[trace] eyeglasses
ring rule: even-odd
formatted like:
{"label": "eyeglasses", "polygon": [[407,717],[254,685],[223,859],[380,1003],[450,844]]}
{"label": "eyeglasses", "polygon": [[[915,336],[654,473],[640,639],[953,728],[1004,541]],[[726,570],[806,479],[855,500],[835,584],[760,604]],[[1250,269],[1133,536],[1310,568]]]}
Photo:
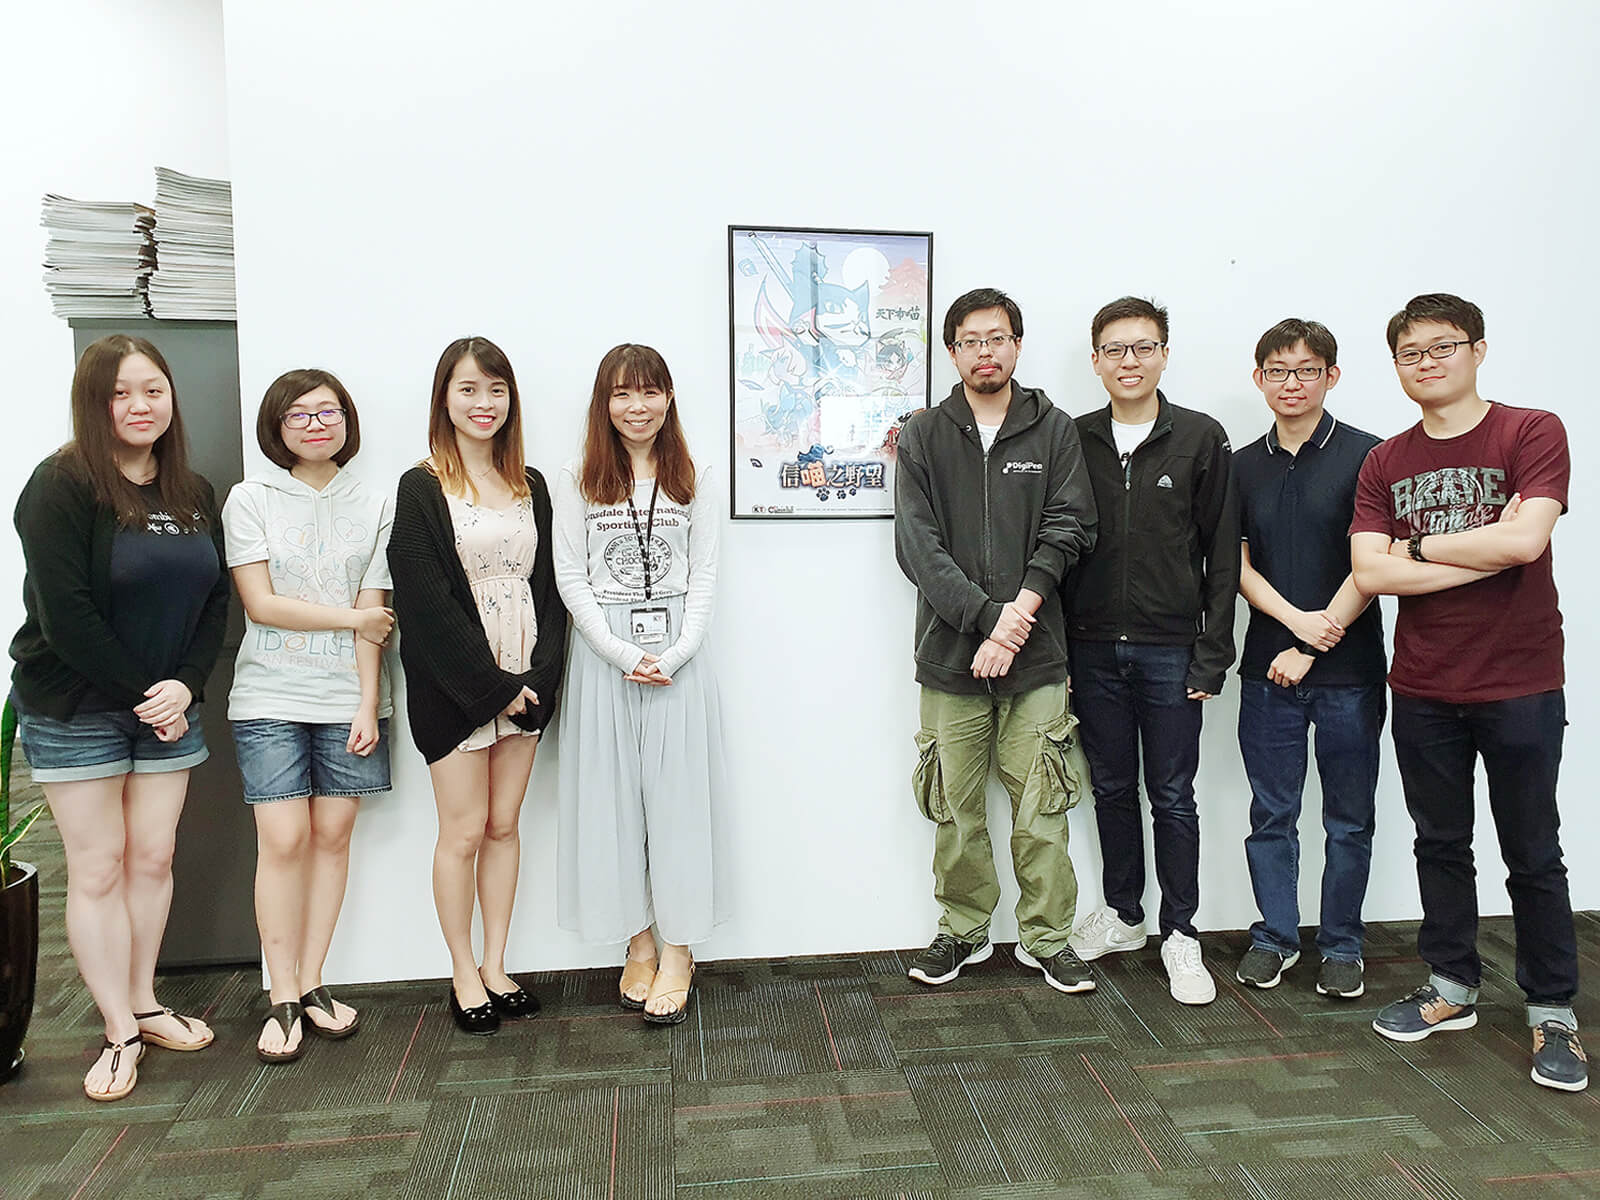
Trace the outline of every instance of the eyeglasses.
{"label": "eyeglasses", "polygon": [[1271,367],[1263,368],[1263,375],[1266,380],[1277,383],[1286,381],[1292,375],[1303,382],[1314,382],[1324,374],[1327,369],[1325,366],[1304,366],[1297,368]]}
{"label": "eyeglasses", "polygon": [[966,338],[954,342],[955,349],[960,352],[967,353],[975,353],[981,348],[987,348],[998,351],[1008,344],[1017,340],[1016,335],[1005,334],[981,338]]}
{"label": "eyeglasses", "polygon": [[1420,362],[1424,355],[1436,360],[1441,360],[1454,356],[1458,347],[1473,344],[1471,338],[1462,340],[1442,342],[1429,347],[1425,350],[1411,349],[1399,352],[1393,356],[1395,362],[1400,365],[1414,365]]}
{"label": "eyeglasses", "polygon": [[308,427],[314,416],[323,427],[337,426],[343,422],[345,414],[343,408],[331,408],[314,413],[303,411],[291,411],[284,414],[281,419],[283,426],[294,429],[303,429]]}
{"label": "eyeglasses", "polygon": [[1157,349],[1166,345],[1166,343],[1147,340],[1142,340],[1134,343],[1111,342],[1099,346],[1099,353],[1112,360],[1121,360],[1130,349],[1138,360],[1146,360],[1153,356]]}

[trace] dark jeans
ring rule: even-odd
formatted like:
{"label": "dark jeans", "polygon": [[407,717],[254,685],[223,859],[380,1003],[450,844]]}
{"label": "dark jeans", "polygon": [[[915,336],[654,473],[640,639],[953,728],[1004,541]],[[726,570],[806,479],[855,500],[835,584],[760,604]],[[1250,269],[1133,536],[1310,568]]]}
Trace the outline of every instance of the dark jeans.
{"label": "dark jeans", "polygon": [[1187,699],[1185,681],[1191,659],[1191,647],[1115,642],[1073,641],[1070,646],[1072,707],[1077,712],[1094,788],[1097,825],[1102,854],[1104,899],[1127,924],[1144,922],[1145,857],[1138,783],[1141,745],[1145,788],[1151,805],[1157,879],[1161,894],[1159,921],[1162,937],[1176,930],[1195,937],[1193,919],[1198,907],[1199,826],[1193,784],[1199,761],[1202,702]]}
{"label": "dark jeans", "polygon": [[1438,975],[1474,989],[1481,983],[1481,961],[1476,948],[1478,913],[1473,851],[1475,759],[1481,755],[1487,775],[1490,805],[1507,874],[1516,940],[1516,978],[1531,1005],[1567,1006],[1578,991],[1577,954],[1566,872],[1560,847],[1556,789],[1565,722],[1564,693],[1557,690],[1504,700],[1458,706],[1395,695],[1392,731],[1407,805],[1416,827],[1415,854],[1424,916],[1418,935],[1419,954]]}
{"label": "dark jeans", "polygon": [[1316,762],[1321,783],[1325,848],[1317,945],[1322,957],[1350,962],[1361,958],[1364,928],[1361,911],[1369,876],[1379,760],[1379,741],[1385,713],[1385,684],[1351,686],[1302,684],[1288,688],[1261,679],[1242,679],[1238,739],[1252,792],[1251,831],[1246,840],[1246,854],[1256,901],[1263,918],[1251,926],[1252,944],[1287,956],[1300,950],[1298,891],[1299,846],[1298,825],[1308,764],[1307,736],[1314,726]]}

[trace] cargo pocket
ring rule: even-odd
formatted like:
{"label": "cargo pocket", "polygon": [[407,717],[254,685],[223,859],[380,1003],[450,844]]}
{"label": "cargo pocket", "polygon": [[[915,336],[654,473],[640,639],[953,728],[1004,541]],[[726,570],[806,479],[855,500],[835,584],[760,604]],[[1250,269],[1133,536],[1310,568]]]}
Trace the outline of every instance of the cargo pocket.
{"label": "cargo pocket", "polygon": [[915,734],[915,742],[918,752],[918,760],[912,776],[913,792],[919,809],[926,818],[937,823],[949,823],[952,819],[944,794],[936,735],[924,730]]}
{"label": "cargo pocket", "polygon": [[1058,815],[1077,805],[1090,791],[1087,763],[1081,747],[1076,716],[1069,711],[1040,729],[1038,752],[1024,788],[1024,802],[1041,815]]}

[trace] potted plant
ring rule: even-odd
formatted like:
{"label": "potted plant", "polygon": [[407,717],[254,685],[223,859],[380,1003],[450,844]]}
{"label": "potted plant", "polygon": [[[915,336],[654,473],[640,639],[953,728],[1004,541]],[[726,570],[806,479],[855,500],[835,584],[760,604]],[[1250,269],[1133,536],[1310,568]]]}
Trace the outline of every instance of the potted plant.
{"label": "potted plant", "polygon": [[32,864],[11,861],[11,851],[47,807],[40,802],[13,824],[11,816],[11,769],[16,730],[16,714],[8,698],[0,715],[0,1084],[11,1078],[21,1066],[24,1057],[23,1044],[33,1008],[36,981],[38,938],[38,872]]}

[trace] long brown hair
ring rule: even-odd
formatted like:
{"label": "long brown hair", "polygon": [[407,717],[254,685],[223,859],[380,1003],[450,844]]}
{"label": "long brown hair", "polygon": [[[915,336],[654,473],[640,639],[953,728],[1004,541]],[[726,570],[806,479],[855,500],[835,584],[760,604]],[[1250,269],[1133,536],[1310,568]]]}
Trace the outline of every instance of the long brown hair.
{"label": "long brown hair", "polygon": [[661,354],[649,346],[623,343],[607,352],[597,370],[588,415],[579,491],[589,503],[620,504],[630,492],[634,481],[630,457],[610,417],[610,397],[614,388],[658,388],[668,396],[669,404],[651,450],[660,489],[679,504],[688,505],[695,496],[695,467],[682,432],[670,372]]}
{"label": "long brown hair", "polygon": [[447,493],[477,499],[478,492],[462,462],[448,408],[448,391],[455,367],[469,356],[486,376],[506,383],[509,395],[508,415],[493,441],[493,466],[514,497],[521,499],[532,494],[526,476],[519,393],[510,361],[502,350],[486,338],[471,335],[452,342],[442,354],[435,371],[429,422],[429,459],[425,465],[434,473]]}
{"label": "long brown hair", "polygon": [[204,522],[205,496],[204,480],[188,467],[188,450],[173,375],[160,351],[145,338],[116,333],[99,339],[85,349],[77,364],[71,391],[73,438],[60,452],[61,462],[89,483],[98,503],[114,511],[121,526],[133,528],[145,526],[152,508],[139,487],[124,476],[117,463],[118,440],[110,410],[120,366],[127,357],[137,354],[147,357],[167,380],[171,402],[170,425],[151,447],[156,463],[155,485],[159,508],[184,530],[192,532]]}

